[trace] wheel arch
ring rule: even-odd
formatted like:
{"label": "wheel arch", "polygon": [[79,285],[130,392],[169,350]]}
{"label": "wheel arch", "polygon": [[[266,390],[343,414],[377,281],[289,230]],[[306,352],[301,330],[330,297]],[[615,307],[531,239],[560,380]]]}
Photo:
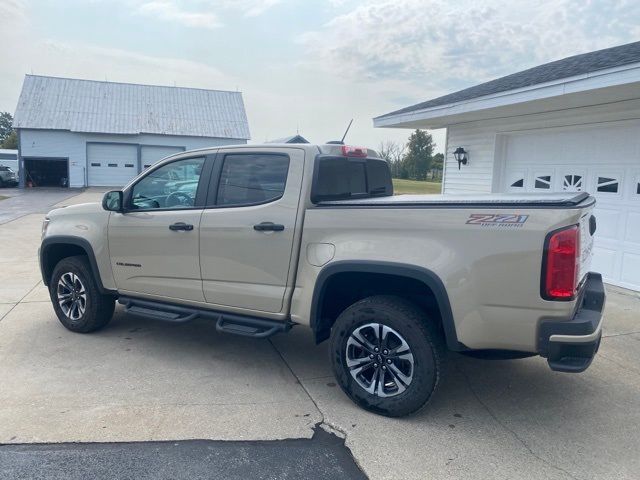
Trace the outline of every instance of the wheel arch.
{"label": "wheel arch", "polygon": [[83,255],[87,257],[93,277],[101,294],[114,294],[115,292],[105,288],[102,282],[94,251],[89,241],[82,238],[70,236],[52,236],[44,239],[39,252],[40,267],[44,285],[48,286],[55,267],[61,260],[72,256]]}
{"label": "wheel arch", "polygon": [[323,315],[326,305],[326,294],[333,281],[343,274],[364,274],[385,276],[419,283],[429,290],[432,295],[440,317],[447,345],[450,350],[463,351],[468,349],[458,339],[448,294],[444,285],[439,276],[429,269],[412,265],[390,262],[364,261],[336,261],[324,267],[317,277],[312,298],[312,303],[310,313],[310,323],[317,344],[329,338],[331,328],[337,317],[333,318]]}

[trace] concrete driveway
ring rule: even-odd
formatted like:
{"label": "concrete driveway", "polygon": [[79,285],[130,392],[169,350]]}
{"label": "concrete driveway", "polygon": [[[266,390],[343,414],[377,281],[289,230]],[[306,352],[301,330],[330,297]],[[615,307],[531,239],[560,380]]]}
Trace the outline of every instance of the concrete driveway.
{"label": "concrete driveway", "polygon": [[[431,404],[422,413],[405,419],[388,419],[362,411],[352,404],[336,385],[329,369],[326,345],[314,346],[309,332],[301,327],[267,342],[216,333],[214,326],[202,320],[185,325],[170,325],[125,316],[120,309],[107,329],[90,335],[73,334],[59,325],[40,280],[36,255],[40,237],[41,214],[31,214],[0,224],[0,444],[20,444],[65,442],[139,442],[170,440],[247,440],[312,439],[316,424],[343,437],[359,467],[372,479],[410,478],[637,479],[640,465],[640,296],[631,292],[610,288],[606,313],[605,337],[595,363],[583,375],[552,373],[541,358],[507,361],[482,361],[451,354],[448,375]],[[25,445],[0,447],[0,457],[7,461],[36,451]],[[65,203],[100,199],[101,193],[89,190]],[[241,457],[251,456],[254,450],[242,447]]]}

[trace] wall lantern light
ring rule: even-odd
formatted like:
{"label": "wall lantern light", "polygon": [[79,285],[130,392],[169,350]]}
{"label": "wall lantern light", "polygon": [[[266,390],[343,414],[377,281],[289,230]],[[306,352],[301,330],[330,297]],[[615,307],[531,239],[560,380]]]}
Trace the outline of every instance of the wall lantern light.
{"label": "wall lantern light", "polygon": [[461,147],[457,147],[457,148],[453,153],[455,158],[458,163],[459,171],[461,167],[461,165],[467,165],[468,163],[468,152],[463,149],[465,148]]}

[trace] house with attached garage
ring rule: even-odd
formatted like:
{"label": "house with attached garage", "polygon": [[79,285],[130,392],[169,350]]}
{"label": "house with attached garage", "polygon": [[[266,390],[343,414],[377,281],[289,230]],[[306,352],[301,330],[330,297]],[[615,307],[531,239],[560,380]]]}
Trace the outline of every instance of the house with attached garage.
{"label": "house with attached garage", "polygon": [[144,169],[164,157],[184,150],[230,144],[246,144],[250,134],[241,92],[145,85],[26,75],[14,117],[14,123],[18,136],[18,154],[20,181],[21,186],[122,186]]}
{"label": "house with attached garage", "polygon": [[375,127],[422,129],[447,128],[443,193],[587,191],[596,197],[597,230],[594,247],[593,269],[602,273],[606,282],[640,292],[640,42],[620,46],[574,56],[535,67],[389,113],[373,119]]}

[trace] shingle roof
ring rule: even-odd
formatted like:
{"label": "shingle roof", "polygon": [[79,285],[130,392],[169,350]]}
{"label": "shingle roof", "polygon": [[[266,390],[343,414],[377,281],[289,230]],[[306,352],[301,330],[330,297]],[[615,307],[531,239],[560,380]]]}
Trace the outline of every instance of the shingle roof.
{"label": "shingle roof", "polygon": [[14,118],[14,127],[23,128],[68,130],[78,132],[125,134],[152,133],[156,134],[245,139],[251,138],[241,92],[235,92],[189,88],[145,85],[26,75]]}
{"label": "shingle roof", "polygon": [[628,64],[640,62],[640,41],[623,45],[573,56],[538,66],[484,83],[446,95],[376,117],[381,118],[469,100],[488,95],[526,87],[574,76],[586,74],[600,70],[621,66]]}

